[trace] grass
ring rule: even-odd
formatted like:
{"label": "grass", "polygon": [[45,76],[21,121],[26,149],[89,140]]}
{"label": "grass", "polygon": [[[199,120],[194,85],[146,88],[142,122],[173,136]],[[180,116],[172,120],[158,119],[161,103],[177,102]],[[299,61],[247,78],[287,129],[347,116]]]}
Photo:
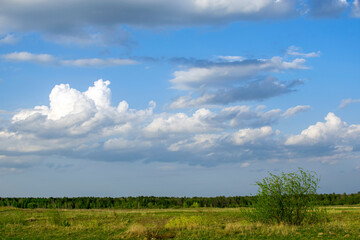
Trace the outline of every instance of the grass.
{"label": "grass", "polygon": [[274,239],[278,240],[283,239],[360,239],[360,206],[338,207],[327,207],[329,218],[328,222],[321,224],[297,226],[285,225],[272,225],[248,222],[241,209],[237,208],[218,209],[210,208],[186,209],[159,209],[125,210],[104,209],[94,210],[68,210],[46,209],[32,209],[0,208],[0,239]]}

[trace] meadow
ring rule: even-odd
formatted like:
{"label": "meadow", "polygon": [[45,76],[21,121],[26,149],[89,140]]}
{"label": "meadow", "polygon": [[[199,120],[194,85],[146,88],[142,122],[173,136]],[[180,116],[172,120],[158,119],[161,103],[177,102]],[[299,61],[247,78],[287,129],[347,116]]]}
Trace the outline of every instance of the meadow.
{"label": "meadow", "polygon": [[200,208],[178,209],[99,209],[22,209],[10,207],[0,207],[0,239],[7,239],[279,239],[360,239],[360,205],[351,206],[336,206],[324,207],[328,214],[328,221],[324,223],[298,226],[290,225],[275,225],[250,222],[246,217],[246,211],[250,208]]}

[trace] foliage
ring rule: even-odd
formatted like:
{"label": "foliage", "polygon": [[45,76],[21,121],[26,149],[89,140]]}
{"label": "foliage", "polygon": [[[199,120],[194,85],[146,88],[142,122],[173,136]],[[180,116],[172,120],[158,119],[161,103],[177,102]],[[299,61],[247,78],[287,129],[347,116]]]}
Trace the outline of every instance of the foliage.
{"label": "foliage", "polygon": [[320,210],[317,205],[317,199],[316,195],[318,187],[319,179],[314,172],[304,171],[303,169],[299,168],[298,172],[284,173],[277,175],[270,173],[270,177],[266,177],[261,181],[255,182],[259,188],[257,196],[257,201],[254,205],[254,210],[249,213],[249,215],[252,220],[268,223],[283,223],[287,224],[300,225],[303,223],[312,223],[325,220],[325,214],[324,210]]}
{"label": "foliage", "polygon": [[[125,197],[111,198],[107,197],[101,198],[96,197],[56,198],[0,198],[0,207],[32,208],[65,209],[101,209],[105,208],[120,209],[151,209],[174,208],[187,208],[210,207],[221,208],[248,207],[252,205],[256,202],[257,198],[256,196],[234,196],[226,197],[222,196],[214,197],[165,197],[143,196],[137,197]],[[329,194],[319,194],[315,196],[319,204],[323,206],[336,205],[349,205],[360,204],[360,191],[359,193],[347,194],[337,194],[333,193]]]}

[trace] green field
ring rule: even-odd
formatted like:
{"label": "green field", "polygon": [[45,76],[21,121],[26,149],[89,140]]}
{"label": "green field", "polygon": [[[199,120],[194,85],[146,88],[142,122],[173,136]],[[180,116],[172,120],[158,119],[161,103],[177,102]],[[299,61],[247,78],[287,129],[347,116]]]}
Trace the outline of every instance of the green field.
{"label": "green field", "polygon": [[245,219],[243,208],[227,208],[223,209],[215,208],[169,209],[115,210],[116,209],[79,210],[31,209],[21,209],[5,207],[0,208],[0,239],[360,239],[360,206],[326,207],[330,221],[322,224],[298,226],[276,225],[269,225],[249,222]]}

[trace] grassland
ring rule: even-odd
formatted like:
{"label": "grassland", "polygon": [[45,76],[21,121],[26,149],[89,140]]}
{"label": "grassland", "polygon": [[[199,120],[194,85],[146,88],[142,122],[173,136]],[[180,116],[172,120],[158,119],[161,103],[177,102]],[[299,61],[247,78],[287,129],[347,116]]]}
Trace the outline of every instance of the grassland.
{"label": "grassland", "polygon": [[227,208],[223,209],[209,208],[187,209],[168,209],[164,210],[158,209],[128,210],[101,209],[97,210],[66,210],[44,209],[21,209],[5,207],[0,208],[0,239],[278,239],[360,239],[360,206],[327,207],[329,219],[327,223],[312,225],[297,226],[279,225],[268,225],[246,221],[243,210],[239,208]]}

